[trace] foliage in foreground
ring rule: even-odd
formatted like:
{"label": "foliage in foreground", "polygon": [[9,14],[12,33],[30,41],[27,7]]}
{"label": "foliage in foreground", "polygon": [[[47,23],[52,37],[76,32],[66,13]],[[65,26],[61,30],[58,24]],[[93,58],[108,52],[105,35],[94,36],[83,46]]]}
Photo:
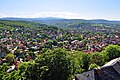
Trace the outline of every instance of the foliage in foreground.
{"label": "foliage in foreground", "polygon": [[44,53],[37,56],[37,58],[33,61],[27,62],[23,62],[19,67],[19,69],[14,71],[10,73],[7,73],[6,71],[8,68],[8,64],[6,64],[6,63],[1,66],[0,67],[0,80],[33,80],[66,80],[70,79],[74,77],[74,74],[78,73],[82,73],[83,72],[91,69],[96,68],[103,65],[107,62],[114,58],[119,57],[120,53],[120,46],[114,45],[108,45],[110,46],[106,47],[104,51],[91,54],[87,54],[82,52],[74,51],[68,51],[65,49],[60,48],[53,50],[48,50]]}

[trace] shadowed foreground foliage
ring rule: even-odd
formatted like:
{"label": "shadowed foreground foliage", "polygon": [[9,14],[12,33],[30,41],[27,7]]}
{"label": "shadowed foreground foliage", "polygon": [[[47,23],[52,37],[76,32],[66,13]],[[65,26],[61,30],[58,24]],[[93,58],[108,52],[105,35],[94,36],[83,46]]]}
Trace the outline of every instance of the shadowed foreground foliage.
{"label": "shadowed foreground foliage", "polygon": [[19,69],[14,71],[10,73],[7,73],[6,70],[8,69],[8,65],[10,65],[5,63],[1,66],[0,67],[0,80],[66,80],[70,79],[74,77],[74,74],[83,72],[91,69],[96,68],[103,65],[107,62],[114,58],[119,57],[120,53],[120,46],[114,45],[109,45],[109,46],[105,48],[106,49],[101,52],[97,52],[92,54],[87,54],[82,52],[74,51],[69,51],[65,49],[59,48],[52,50],[48,50],[44,53],[38,55],[36,59],[28,62],[22,62],[24,63],[20,64]]}

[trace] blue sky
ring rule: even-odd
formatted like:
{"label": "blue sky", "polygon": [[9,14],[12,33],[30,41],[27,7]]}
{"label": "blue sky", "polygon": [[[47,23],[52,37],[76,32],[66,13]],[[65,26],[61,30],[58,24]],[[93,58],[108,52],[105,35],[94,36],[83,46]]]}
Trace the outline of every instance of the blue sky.
{"label": "blue sky", "polygon": [[120,0],[0,0],[0,17],[29,17],[33,18],[40,17],[59,17],[73,19],[103,19],[116,20],[120,20]]}

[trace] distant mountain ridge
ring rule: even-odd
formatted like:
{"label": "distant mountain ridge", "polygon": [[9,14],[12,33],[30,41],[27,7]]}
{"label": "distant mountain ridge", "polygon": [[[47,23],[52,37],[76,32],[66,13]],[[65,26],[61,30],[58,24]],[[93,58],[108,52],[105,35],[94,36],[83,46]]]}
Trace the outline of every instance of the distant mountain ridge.
{"label": "distant mountain ridge", "polygon": [[93,19],[89,20],[83,19],[68,19],[62,18],[52,17],[38,18],[21,18],[11,17],[8,17],[4,18],[0,18],[0,20],[19,20],[17,21],[21,20],[25,21],[23,20],[32,21],[37,21],[41,20],[39,21],[46,20],[44,21],[52,20],[50,21],[55,20],[59,21],[57,20],[64,21],[70,21],[68,20],[72,21],[70,20],[77,21],[87,22],[98,23],[112,23],[110,22],[120,23],[120,21],[114,21],[113,19],[113,21],[102,19]]}
{"label": "distant mountain ridge", "polygon": [[0,18],[0,20],[9,20],[22,21],[26,21],[39,22],[44,24],[57,26],[60,27],[67,27],[73,25],[71,26],[78,25],[79,28],[79,24],[83,23],[88,24],[113,24],[120,25],[120,21],[113,21],[102,19],[94,19],[90,20],[80,19],[71,19],[59,18],[53,17],[39,18],[17,18],[10,17],[6,18]]}
{"label": "distant mountain ridge", "polygon": [[11,17],[8,17],[4,18],[0,18],[0,20],[19,20],[17,21],[21,20],[25,21],[24,20],[30,21],[43,20],[63,20],[64,18],[51,17],[41,18],[19,18]]}

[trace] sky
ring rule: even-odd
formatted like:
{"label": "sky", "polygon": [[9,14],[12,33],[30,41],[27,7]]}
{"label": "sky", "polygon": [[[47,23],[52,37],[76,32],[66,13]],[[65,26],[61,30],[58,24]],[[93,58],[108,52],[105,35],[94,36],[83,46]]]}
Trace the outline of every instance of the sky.
{"label": "sky", "polygon": [[28,18],[36,18],[43,17],[41,18],[48,17],[55,17],[71,19],[101,19],[116,20],[120,20],[120,0],[0,0],[0,18],[7,17],[11,17]]}

